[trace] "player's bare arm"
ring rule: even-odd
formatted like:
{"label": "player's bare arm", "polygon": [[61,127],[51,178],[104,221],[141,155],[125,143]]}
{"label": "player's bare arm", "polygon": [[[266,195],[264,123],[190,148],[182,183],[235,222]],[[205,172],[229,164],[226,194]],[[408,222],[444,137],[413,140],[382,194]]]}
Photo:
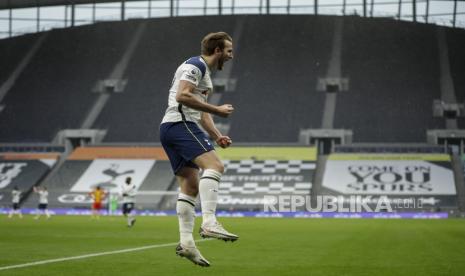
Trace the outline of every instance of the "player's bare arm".
{"label": "player's bare arm", "polygon": [[195,85],[187,81],[181,80],[179,84],[179,88],[176,95],[176,101],[184,105],[189,107],[203,112],[207,112],[221,117],[228,117],[235,109],[230,104],[226,104],[219,106],[212,105],[208,103],[203,102],[196,98],[194,94]]}
{"label": "player's bare arm", "polygon": [[209,135],[217,144],[219,146],[223,148],[227,148],[228,147],[232,144],[232,139],[228,136],[222,135],[221,133],[216,127],[212,118],[210,114],[208,113],[203,112],[201,116],[200,124]]}

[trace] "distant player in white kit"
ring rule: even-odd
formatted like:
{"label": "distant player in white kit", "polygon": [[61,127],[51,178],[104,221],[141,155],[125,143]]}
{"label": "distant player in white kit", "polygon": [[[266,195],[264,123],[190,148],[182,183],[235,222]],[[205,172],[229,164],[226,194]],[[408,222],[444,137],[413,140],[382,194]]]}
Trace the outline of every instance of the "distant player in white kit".
{"label": "distant player in white kit", "polygon": [[[199,234],[204,238],[209,237],[227,241],[235,241],[240,237],[225,230],[216,218],[216,211],[219,183],[224,170],[224,166],[215,151],[207,136],[197,125],[201,125],[218,146],[226,148],[232,144],[230,137],[223,135],[215,126],[211,114],[227,118],[235,109],[229,103],[217,106],[208,103],[207,98],[212,92],[213,87],[210,75],[212,69],[221,70],[225,62],[233,58],[233,45],[232,38],[225,32],[211,33],[204,37],[201,43],[201,56],[191,57],[179,66],[176,71],[169,91],[168,106],[160,127],[160,140],[170,160],[171,165],[180,187],[176,208],[179,220],[180,242],[176,249],[176,254],[187,258],[196,264],[202,266],[210,266],[209,262],[200,253],[196,246],[192,235],[194,226],[196,197],[200,193],[202,215],[203,219]],[[204,171],[199,180],[199,168]]]}
{"label": "distant player in white kit", "polygon": [[131,183],[132,182],[132,178],[131,177],[127,177],[125,181],[125,183],[122,187],[121,196],[122,194],[122,204],[123,202],[122,209],[123,214],[127,219],[127,227],[131,227],[135,224],[136,220],[134,217],[133,210],[135,206],[135,198],[137,191],[137,189],[136,185]]}
{"label": "distant player in white kit", "polygon": [[21,195],[21,191],[17,188],[19,187],[15,186],[12,191],[12,209],[9,214],[8,217],[8,218],[12,218],[14,214],[16,214],[21,218],[23,217],[19,206]]}
{"label": "distant player in white kit", "polygon": [[47,187],[42,187],[42,188],[34,186],[34,188],[33,189],[35,193],[38,193],[39,197],[39,201],[37,214],[34,218],[35,220],[39,219],[42,213],[46,215],[46,216],[48,220],[51,216],[48,210],[48,192],[46,188]]}

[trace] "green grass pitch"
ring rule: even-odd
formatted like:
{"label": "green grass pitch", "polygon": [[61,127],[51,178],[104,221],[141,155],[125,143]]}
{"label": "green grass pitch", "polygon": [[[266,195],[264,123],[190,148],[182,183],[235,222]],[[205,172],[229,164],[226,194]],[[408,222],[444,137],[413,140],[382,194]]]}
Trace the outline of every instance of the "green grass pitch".
{"label": "green grass pitch", "polygon": [[[175,255],[175,246],[171,245],[143,250],[4,270],[1,268],[21,264],[152,245],[174,243],[178,240],[177,217],[138,217],[135,228],[127,228],[123,217],[103,217],[97,221],[85,216],[56,216],[49,220],[34,221],[31,217],[8,219],[4,216],[0,219],[0,275],[26,275],[31,276],[48,275],[190,275],[419,275],[465,275],[465,220],[454,219],[442,220],[326,219],[220,218],[226,228],[240,236],[240,240],[234,243],[211,240],[198,243],[201,252],[213,265],[208,268],[196,267],[190,262]],[[200,239],[197,233],[200,218],[196,218],[195,238]]]}

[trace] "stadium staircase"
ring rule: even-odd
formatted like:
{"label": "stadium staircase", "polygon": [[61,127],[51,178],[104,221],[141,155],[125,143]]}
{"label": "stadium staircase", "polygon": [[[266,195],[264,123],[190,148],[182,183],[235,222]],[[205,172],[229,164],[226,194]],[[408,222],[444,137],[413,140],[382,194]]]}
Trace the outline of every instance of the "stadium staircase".
{"label": "stadium staircase", "polygon": [[454,173],[456,187],[458,200],[458,205],[459,209],[461,212],[465,212],[465,179],[464,181],[465,176],[464,175],[463,162],[459,154],[452,154],[452,165]]}
{"label": "stadium staircase", "polygon": [[[21,73],[23,72],[25,68],[29,63],[31,59],[36,53],[38,49],[39,49],[49,33],[45,32],[47,33],[40,34],[38,39],[33,42],[31,47],[13,70],[10,72],[6,71],[1,74],[9,75],[7,79],[4,80],[0,79],[2,83],[0,87],[0,113],[5,106],[1,104],[3,99],[13,86]],[[2,61],[2,67],[8,68],[8,65],[15,64],[15,60],[9,60],[4,63]],[[14,52],[13,49],[11,52],[15,53],[19,53],[22,51],[15,50]]]}

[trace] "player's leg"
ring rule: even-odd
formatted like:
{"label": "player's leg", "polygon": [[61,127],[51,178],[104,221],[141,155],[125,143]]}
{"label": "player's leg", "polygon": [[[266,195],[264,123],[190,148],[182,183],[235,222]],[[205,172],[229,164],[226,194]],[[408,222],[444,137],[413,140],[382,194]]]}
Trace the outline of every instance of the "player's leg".
{"label": "player's leg", "polygon": [[205,148],[199,141],[204,141],[197,138],[187,124],[189,124],[193,127],[197,126],[193,123],[180,122],[178,123],[168,123],[160,125],[160,140],[167,155],[170,161],[173,171],[180,186],[180,191],[176,205],[176,209],[179,222],[180,242],[176,249],[176,254],[182,257],[185,257],[194,263],[203,266],[210,266],[209,262],[202,256],[196,247],[193,237],[193,232],[195,216],[195,208],[196,198],[198,191],[199,171],[196,165],[189,161],[206,151]]}
{"label": "player's leg", "polygon": [[14,214],[15,214],[18,207],[18,204],[17,203],[13,203],[12,208],[9,213],[8,216],[8,218],[12,218]]}
{"label": "player's leg", "polygon": [[92,203],[91,208],[91,219],[92,221],[95,217],[95,209],[94,204],[96,203]]}
{"label": "player's leg", "polygon": [[21,210],[19,206],[19,203],[14,203],[13,206],[13,208],[11,216],[14,216],[14,214],[17,214],[19,218],[22,218],[22,215]]}
{"label": "player's leg", "polygon": [[210,263],[204,258],[196,247],[193,237],[193,233],[195,218],[195,204],[198,191],[198,187],[199,173],[198,169],[190,167],[182,167],[177,173],[176,177],[180,187],[180,191],[176,205],[176,209],[179,221],[180,241],[179,245],[176,248],[176,254],[182,257],[186,257],[194,263],[201,266],[210,266]]}
{"label": "player's leg", "polygon": [[48,209],[48,206],[46,205],[45,204],[44,213],[46,215],[47,219],[50,219],[51,215]]}
{"label": "player's leg", "polygon": [[234,241],[239,238],[237,235],[230,233],[223,228],[221,224],[217,222],[216,215],[216,210],[218,199],[219,182],[220,182],[224,170],[224,166],[215,151],[210,151],[196,157],[193,161],[196,165],[204,170],[199,182],[199,191],[200,195],[203,221],[200,230],[201,237],[210,237],[228,241]]}
{"label": "player's leg", "polygon": [[129,228],[131,225],[131,219],[129,205],[130,207],[129,203],[126,203],[126,207],[125,214],[127,220],[127,224]]}
{"label": "player's leg", "polygon": [[128,216],[130,220],[131,227],[134,226],[134,225],[136,221],[134,207],[135,209],[135,203],[130,203],[130,207]]}
{"label": "player's leg", "polygon": [[202,152],[203,150],[192,135],[192,133],[188,128],[186,123],[178,123],[174,124],[162,124],[160,127],[160,139],[164,149],[170,161],[172,169],[176,176],[177,181],[180,186],[180,192],[177,199],[176,208],[179,221],[180,241],[183,246],[195,246],[192,234],[194,225],[195,213],[195,207],[196,197],[198,193],[198,184],[199,176],[198,168],[187,160],[191,160],[190,155],[198,155],[197,151]]}
{"label": "player's leg", "polygon": [[224,171],[224,167],[218,156],[217,156],[215,151],[209,151],[195,158],[193,162],[198,166],[203,169],[203,173],[200,179],[199,184],[199,188],[203,220],[203,224],[207,225],[211,225],[216,223],[216,216],[215,216],[218,197],[219,182]]}
{"label": "player's leg", "polygon": [[177,173],[176,178],[180,186],[180,191],[177,202],[176,206],[177,214],[179,219],[180,241],[183,245],[190,247],[195,245],[193,237],[193,232],[195,216],[195,207],[196,199],[198,192],[198,181],[199,175],[198,169],[193,168],[189,167],[182,167]]}
{"label": "player's leg", "polygon": [[94,203],[94,218],[98,220],[100,219],[100,214],[101,204],[99,202],[95,202],[97,203]]}
{"label": "player's leg", "polygon": [[123,216],[127,218],[127,213],[128,213],[127,209],[128,211],[127,204],[128,203],[123,203],[122,208],[122,210]]}
{"label": "player's leg", "polygon": [[43,205],[39,204],[36,214],[37,215],[33,218],[36,220],[38,220],[40,218],[42,211],[42,206]]}
{"label": "player's leg", "polygon": [[131,210],[128,214],[127,218],[128,226],[130,227],[134,226],[134,225],[136,221],[134,214]]}
{"label": "player's leg", "polygon": [[136,220],[133,213],[134,203],[124,203],[123,206],[123,213],[127,220],[127,225],[128,227],[132,227],[134,224]]}
{"label": "player's leg", "polygon": [[130,225],[129,224],[128,213],[127,215],[128,211],[127,213],[128,208],[127,207],[127,203],[123,203],[122,208],[122,213],[124,217],[125,217],[127,221],[127,226],[129,227]]}

